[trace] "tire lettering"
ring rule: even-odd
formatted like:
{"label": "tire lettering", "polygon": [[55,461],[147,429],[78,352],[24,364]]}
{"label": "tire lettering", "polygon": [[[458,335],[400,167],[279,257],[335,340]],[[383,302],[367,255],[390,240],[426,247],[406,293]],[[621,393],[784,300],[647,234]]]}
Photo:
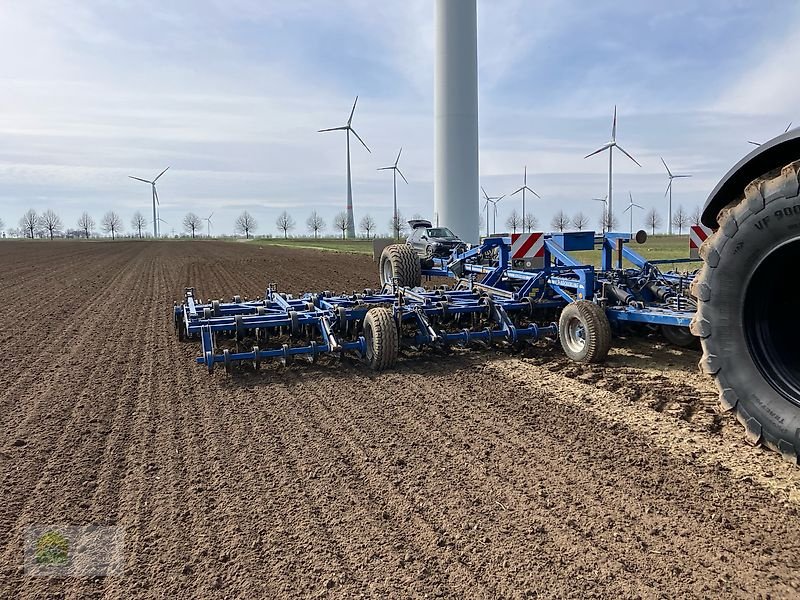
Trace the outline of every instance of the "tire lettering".
{"label": "tire lettering", "polygon": [[762,230],[768,228],[769,224],[770,217],[768,216],[767,216],[755,223],[755,227],[760,230]]}

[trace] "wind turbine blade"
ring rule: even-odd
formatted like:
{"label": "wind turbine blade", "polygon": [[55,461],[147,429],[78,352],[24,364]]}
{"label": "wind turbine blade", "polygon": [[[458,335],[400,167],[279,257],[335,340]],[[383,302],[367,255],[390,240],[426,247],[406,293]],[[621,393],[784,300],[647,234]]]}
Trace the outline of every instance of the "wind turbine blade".
{"label": "wind turbine blade", "polygon": [[318,130],[318,132],[327,132],[332,131],[345,130],[349,128],[346,126],[340,126],[342,127],[327,128]]}
{"label": "wind turbine blade", "polygon": [[399,168],[395,167],[395,168],[397,172],[408,185],[408,181],[400,170]]}
{"label": "wind turbine blade", "polygon": [[669,192],[671,188],[672,183],[672,179],[670,179],[664,195],[666,197]]}
{"label": "wind turbine blade", "polygon": [[599,153],[609,148],[612,145],[609,143],[607,143],[602,146],[596,150],[585,156],[584,158],[587,158],[594,155]]}
{"label": "wind turbine blade", "polygon": [[784,131],[784,133],[788,132],[792,125],[792,124],[791,120]]}
{"label": "wind turbine blade", "polygon": [[525,164],[524,169],[524,186],[527,186],[527,167]]}
{"label": "wind turbine blade", "polygon": [[760,146],[762,144],[757,142],[748,140],[748,144],[749,143],[756,146]]}
{"label": "wind turbine blade", "polygon": [[616,137],[617,117],[617,108],[615,104],[614,108],[614,112],[612,126],[612,141],[615,141]]}
{"label": "wind turbine blade", "polygon": [[632,206],[642,209],[644,209],[644,207],[635,203],[633,204],[632,205]]}
{"label": "wind turbine blade", "polygon": [[356,96],[355,99],[350,115],[348,119],[347,124],[350,125],[353,117],[356,106],[358,100],[358,96]]}
{"label": "wind turbine blade", "polygon": [[664,157],[660,157],[662,164],[664,165],[669,177],[672,177],[672,174],[666,163],[663,158]]}
{"label": "wind turbine blade", "polygon": [[153,182],[138,177],[130,176],[128,177],[130,178],[144,182],[152,185]]}
{"label": "wind turbine blade", "polygon": [[369,148],[357,133],[351,126],[349,129],[362,144],[368,152],[372,153],[371,152]]}
{"label": "wind turbine blade", "polygon": [[213,218],[214,213],[213,211],[208,217],[209,221],[211,218],[212,216]]}
{"label": "wind turbine blade", "polygon": [[633,205],[632,204],[628,204],[630,205],[624,209],[623,212],[626,213],[631,210],[631,209]]}
{"label": "wind turbine blade", "polygon": [[516,195],[518,193],[524,190],[522,189],[525,189],[525,186],[523,186],[511,193],[510,196]]}
{"label": "wind turbine blade", "polygon": [[160,202],[155,185],[153,185],[153,192],[155,200],[157,205],[160,205]]}
{"label": "wind turbine blade", "polygon": [[621,151],[636,164],[641,167],[642,165],[618,144],[616,144],[616,147]]}
{"label": "wind turbine blade", "polygon": [[525,186],[527,190],[531,192],[533,194],[538,198],[541,199],[541,196],[531,188]]}
{"label": "wind turbine blade", "polygon": [[396,167],[399,161],[399,159],[401,155],[402,151],[402,146],[399,151],[395,162],[394,165]]}
{"label": "wind turbine blade", "polygon": [[693,176],[691,175],[685,174],[682,174],[678,175],[674,175],[671,177],[676,178],[688,178]]}
{"label": "wind turbine blade", "polygon": [[154,184],[170,167],[169,166],[161,172],[153,181]]}
{"label": "wind turbine blade", "polygon": [[488,202],[489,198],[488,195],[485,190],[483,186],[480,186],[480,188],[486,199]]}
{"label": "wind turbine blade", "polygon": [[386,167],[378,168],[375,170],[391,170],[397,168],[394,166],[388,166]]}

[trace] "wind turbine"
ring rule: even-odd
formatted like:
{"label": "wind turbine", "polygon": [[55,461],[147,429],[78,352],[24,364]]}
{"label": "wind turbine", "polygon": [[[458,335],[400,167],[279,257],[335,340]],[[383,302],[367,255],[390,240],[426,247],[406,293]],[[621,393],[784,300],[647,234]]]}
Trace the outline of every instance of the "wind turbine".
{"label": "wind turbine", "polygon": [[[748,139],[748,143],[752,144],[756,146],[760,146],[762,144],[761,143],[749,140]],[[792,126],[792,122],[790,121],[783,133],[787,133],[791,127]]]}
{"label": "wind turbine", "polygon": [[668,231],[671,236],[673,232],[672,227],[672,189],[673,179],[678,178],[686,178],[691,177],[691,175],[681,174],[673,174],[662,157],[660,157],[663,164],[667,172],[668,178],[668,185],[665,192],[665,196],[669,195],[668,214]]}
{"label": "wind turbine", "polygon": [[393,174],[393,226],[396,240],[399,240],[399,228],[397,203],[396,177],[398,173],[408,185],[408,182],[400,170],[398,166],[399,159],[402,152],[402,146],[399,151],[396,159],[393,165],[385,167],[379,168],[376,170],[392,170]]}
{"label": "wind turbine", "polygon": [[629,195],[630,201],[628,206],[623,212],[630,212],[630,233],[633,234],[633,208],[645,209],[644,207],[633,202],[631,191],[629,191]]}
{"label": "wind turbine", "polygon": [[156,182],[170,167],[168,166],[156,177],[151,181],[133,176],[128,176],[130,178],[150,184],[152,189],[152,204],[153,214],[154,236],[158,239],[159,233],[157,209],[157,204],[160,204],[156,188]]}
{"label": "wind turbine", "polygon": [[209,216],[204,219],[202,219],[207,221],[207,237],[211,238],[210,237],[210,229],[212,224],[211,217],[212,217],[214,213],[212,210],[212,212]]}
{"label": "wind turbine", "polygon": [[609,155],[608,188],[607,205],[608,222],[613,223],[613,206],[612,185],[613,163],[613,152],[614,148],[618,149],[636,164],[641,167],[641,164],[619,145],[616,141],[617,112],[615,105],[612,126],[612,131],[611,140],[593,152],[585,156],[586,158],[602,152],[608,149]]}
{"label": "wind turbine", "polygon": [[358,98],[358,96],[356,96],[352,109],[346,124],[343,126],[318,130],[318,132],[340,131],[341,130],[346,131],[347,136],[347,217],[348,221],[347,228],[347,238],[356,238],[352,199],[351,163],[350,154],[350,133],[352,133],[367,150],[370,154],[372,152],[351,125]]}
{"label": "wind turbine", "polygon": [[605,233],[606,225],[608,222],[607,211],[608,201],[607,203],[608,196],[601,198],[592,198],[593,201],[603,202],[603,214],[602,225],[603,233]]}
{"label": "wind turbine", "polygon": [[[157,219],[158,222],[161,223],[166,224],[164,225],[168,225],[170,224],[159,216]],[[160,226],[159,229],[160,231]],[[174,229],[173,232],[174,234]]]}
{"label": "wind turbine", "polygon": [[490,197],[481,185],[481,190],[484,195],[485,201],[487,228],[487,238],[490,234],[489,206],[490,202],[493,204],[494,210],[494,224],[493,228],[497,229],[496,228],[496,224],[497,204],[505,195],[497,197]]}
{"label": "wind turbine", "polygon": [[523,186],[518,189],[510,194],[512,196],[522,191],[522,210],[523,232],[525,228],[526,217],[525,219],[525,192],[529,191],[533,194],[540,199],[542,198],[532,189],[527,185],[527,168],[525,165],[524,169],[524,173]]}

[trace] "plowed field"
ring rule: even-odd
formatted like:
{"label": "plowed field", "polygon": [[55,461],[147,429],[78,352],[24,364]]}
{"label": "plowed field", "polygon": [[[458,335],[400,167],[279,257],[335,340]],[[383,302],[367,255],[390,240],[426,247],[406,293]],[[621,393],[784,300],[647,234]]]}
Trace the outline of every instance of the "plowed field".
{"label": "plowed field", "polygon": [[[515,354],[500,351],[405,357],[395,371],[376,375],[354,360],[278,366],[228,377],[219,369],[212,377],[192,361],[198,347],[177,341],[171,323],[171,304],[191,284],[201,298],[260,294],[271,281],[285,291],[349,290],[376,286],[374,263],[367,257],[223,242],[2,243],[0,250],[0,598],[63,598],[522,597],[797,597],[800,592],[800,470],[783,463],[778,455],[747,446],[736,421],[717,412],[713,385],[696,371],[697,352],[673,349],[662,340],[618,340],[607,365],[586,367],[567,362],[556,348],[543,345]],[[41,523],[115,525],[125,532],[125,567],[122,576],[90,578],[33,578],[23,570],[23,527]]]}

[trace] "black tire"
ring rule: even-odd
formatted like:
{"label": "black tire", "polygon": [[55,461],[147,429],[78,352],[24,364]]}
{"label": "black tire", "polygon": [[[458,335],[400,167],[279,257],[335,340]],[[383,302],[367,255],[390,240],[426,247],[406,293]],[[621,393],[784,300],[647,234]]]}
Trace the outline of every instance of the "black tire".
{"label": "black tire", "polygon": [[717,231],[704,242],[699,253],[705,262],[692,284],[692,292],[699,302],[690,330],[702,340],[703,353],[699,369],[715,378],[722,409],[733,412],[745,428],[747,441],[755,445],[761,444],[782,453],[787,460],[797,464],[800,445],[800,363],[797,359],[800,330],[792,282],[800,257],[800,179],[800,160],[773,171],[750,183],[739,198],[732,198],[730,204],[719,213]]}
{"label": "black tire", "polygon": [[681,348],[697,348],[699,344],[699,339],[691,333],[690,328],[664,325],[661,329],[663,335],[671,344]]}
{"label": "black tire", "polygon": [[566,355],[573,361],[584,363],[596,363],[604,361],[611,347],[611,328],[607,317],[603,309],[592,302],[584,300],[580,300],[569,304],[562,310],[559,322],[559,339]]}
{"label": "black tire", "polygon": [[421,269],[420,258],[413,248],[405,244],[396,244],[385,247],[381,255],[379,265],[380,280],[382,285],[391,284],[394,278],[398,279],[398,284],[403,287],[418,287],[421,283]]}
{"label": "black tire", "polygon": [[368,311],[363,324],[363,330],[366,346],[365,361],[373,370],[380,371],[393,367],[397,360],[399,346],[398,339],[398,330],[391,309],[376,306]]}

